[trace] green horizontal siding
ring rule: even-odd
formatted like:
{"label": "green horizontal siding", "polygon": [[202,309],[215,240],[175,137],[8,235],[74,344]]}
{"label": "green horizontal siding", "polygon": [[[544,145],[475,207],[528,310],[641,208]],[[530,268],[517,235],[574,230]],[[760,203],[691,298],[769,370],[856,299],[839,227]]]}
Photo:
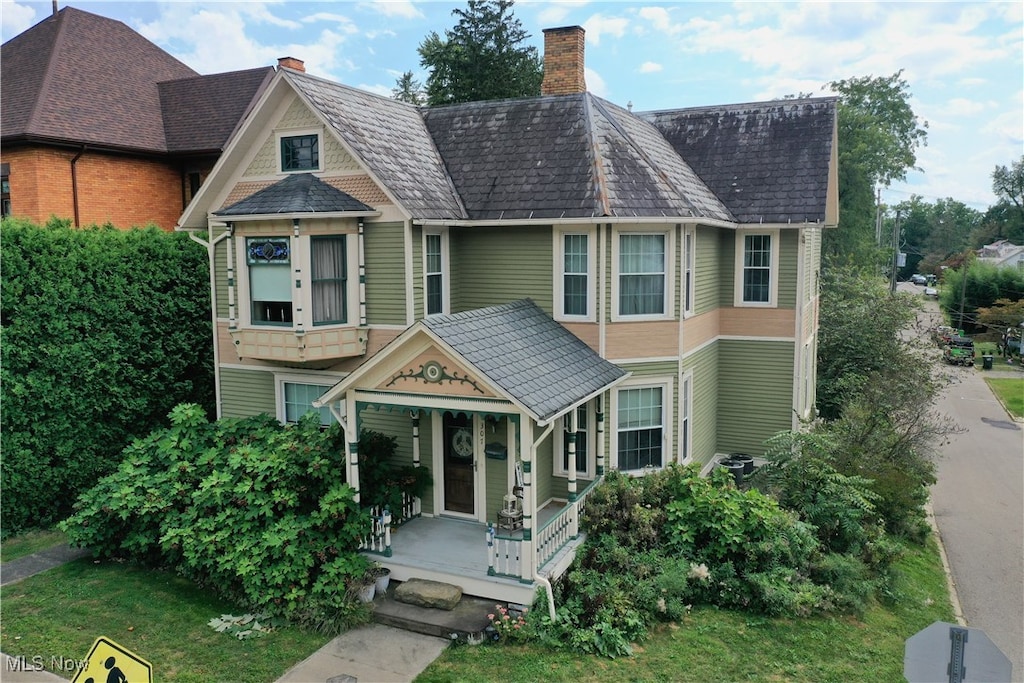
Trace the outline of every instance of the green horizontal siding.
{"label": "green horizontal siding", "polygon": [[719,349],[718,386],[718,452],[745,452],[756,455],[764,452],[763,442],[777,432],[791,429],[793,408],[792,399],[794,375],[794,347],[792,342],[763,342],[744,340],[723,340],[718,342]]}
{"label": "green horizontal siding", "polygon": [[699,314],[715,310],[723,305],[720,286],[723,275],[723,268],[722,257],[723,246],[721,235],[724,231],[717,228],[701,228],[696,231],[695,281],[694,313]]}
{"label": "green horizontal siding", "polygon": [[[400,466],[413,465],[413,452],[412,419],[409,413],[397,410],[391,411],[384,409],[366,408],[359,414],[359,429],[377,431],[396,438],[396,451],[393,463]],[[420,451],[421,465],[431,470],[433,476],[431,416],[422,412],[420,422]],[[433,490],[431,486],[422,498],[422,512],[429,514],[433,514]]]}
{"label": "green horizontal siding", "polygon": [[220,375],[222,413],[223,417],[246,417],[261,414],[277,415],[276,406],[276,394],[274,376],[272,372],[229,368],[221,368]]}
{"label": "green horizontal siding", "polygon": [[736,258],[735,260],[736,240],[736,232],[731,230],[718,229],[719,286],[717,295],[721,306],[732,306],[735,298]]}
{"label": "green horizontal siding", "polygon": [[451,311],[457,312],[489,306],[528,297],[548,313],[552,313],[553,289],[553,261],[551,227],[543,226],[512,226],[497,228],[452,229],[449,234],[452,278]]}
{"label": "green horizontal siding", "polygon": [[692,408],[691,417],[692,451],[694,460],[704,463],[709,462],[715,455],[718,445],[719,367],[718,362],[718,343],[708,345],[683,361],[684,371],[692,371]]}
{"label": "green horizontal siding", "polygon": [[364,232],[364,249],[366,268],[366,288],[367,320],[369,324],[386,324],[403,325],[406,321],[405,268],[404,225],[400,222],[395,223],[367,223]]}
{"label": "green horizontal siding", "polygon": [[792,229],[780,231],[780,245],[778,281],[778,308],[792,309],[796,307],[798,278],[798,265],[801,249],[799,241],[799,230]]}

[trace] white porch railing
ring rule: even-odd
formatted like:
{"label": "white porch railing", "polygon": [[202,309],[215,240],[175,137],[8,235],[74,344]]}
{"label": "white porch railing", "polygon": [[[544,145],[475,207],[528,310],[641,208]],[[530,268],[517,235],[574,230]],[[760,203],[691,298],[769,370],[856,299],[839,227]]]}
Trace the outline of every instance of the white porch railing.
{"label": "white porch railing", "polygon": [[[579,536],[579,522],[585,509],[587,499],[590,493],[601,480],[597,479],[580,492],[575,502],[568,504],[555,516],[546,522],[534,535],[535,543],[536,567],[539,569],[552,559],[569,543]],[[487,546],[489,562],[488,574],[522,578],[522,561],[521,557],[522,539],[509,536],[497,535],[493,524],[489,524],[487,531]]]}
{"label": "white porch railing", "polygon": [[421,500],[417,497],[412,497],[404,493],[401,508],[396,515],[386,508],[375,506],[370,508],[371,518],[371,526],[370,533],[362,540],[359,549],[365,551],[390,557],[392,553],[391,544],[391,528],[400,526],[421,514]]}

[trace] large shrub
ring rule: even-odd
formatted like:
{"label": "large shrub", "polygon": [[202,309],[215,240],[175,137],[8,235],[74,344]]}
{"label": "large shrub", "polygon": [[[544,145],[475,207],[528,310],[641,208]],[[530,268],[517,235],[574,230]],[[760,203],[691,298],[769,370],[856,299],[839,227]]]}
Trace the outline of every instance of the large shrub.
{"label": "large shrub", "polygon": [[76,513],[60,525],[75,545],[91,548],[102,557],[123,557],[134,561],[173,567],[176,571],[253,610],[319,626],[341,625],[353,616],[352,602],[345,597],[346,586],[368,569],[367,561],[357,553],[358,543],[369,528],[369,516],[354,500],[354,489],[343,482],[345,441],[338,425],[322,431],[314,413],[287,427],[267,416],[208,422],[198,406],[185,404],[173,409],[170,428],[159,430],[127,447],[120,467],[83,495],[75,505]]}
{"label": "large shrub", "polygon": [[211,411],[213,402],[213,376],[208,265],[205,249],[182,235],[147,229],[119,231],[110,227],[73,230],[56,219],[45,227],[5,219],[0,226],[0,270],[3,280],[0,380],[4,391],[0,445],[2,452],[2,534],[7,535],[32,527],[47,526],[66,516],[75,497],[117,466],[120,451],[132,440],[165,423],[165,415],[179,402],[196,402]]}

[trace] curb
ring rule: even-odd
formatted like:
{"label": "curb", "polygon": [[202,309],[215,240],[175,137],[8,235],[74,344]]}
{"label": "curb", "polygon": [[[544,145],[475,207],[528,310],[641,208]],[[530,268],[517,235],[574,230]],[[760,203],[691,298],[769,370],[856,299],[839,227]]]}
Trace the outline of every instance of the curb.
{"label": "curb", "polygon": [[947,583],[951,605],[958,625],[967,627],[967,620],[963,613],[962,607],[957,593],[956,584],[952,574],[942,538],[934,516],[931,499],[925,505],[926,518],[933,532],[936,542]]}

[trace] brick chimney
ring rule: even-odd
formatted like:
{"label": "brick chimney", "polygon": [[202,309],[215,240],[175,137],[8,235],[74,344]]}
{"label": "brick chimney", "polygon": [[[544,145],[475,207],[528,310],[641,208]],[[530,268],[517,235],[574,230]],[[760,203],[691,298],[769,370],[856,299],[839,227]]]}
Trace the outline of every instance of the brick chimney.
{"label": "brick chimney", "polygon": [[544,71],[542,85],[542,95],[559,95],[583,93],[586,89],[584,70],[585,31],[580,25],[560,28],[544,29]]}
{"label": "brick chimney", "polygon": [[282,57],[278,59],[278,68],[283,67],[295,70],[301,72],[305,72],[304,61],[293,57],[287,56],[289,57]]}

